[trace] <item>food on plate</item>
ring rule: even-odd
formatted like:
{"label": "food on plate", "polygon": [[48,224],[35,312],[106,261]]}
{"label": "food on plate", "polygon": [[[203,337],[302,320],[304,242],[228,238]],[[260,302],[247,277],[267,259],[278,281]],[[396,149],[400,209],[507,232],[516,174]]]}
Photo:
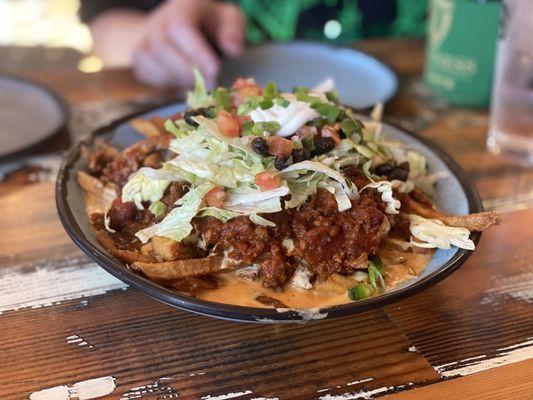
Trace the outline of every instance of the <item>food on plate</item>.
{"label": "food on plate", "polygon": [[101,141],[84,151],[88,168],[78,173],[78,182],[86,194],[87,210],[100,244],[129,268],[168,288],[207,300],[257,307],[302,308],[340,304],[376,296],[419,274],[430,261],[435,250],[455,247],[474,250],[471,231],[483,231],[497,222],[497,216],[491,212],[460,216],[446,215],[437,209],[432,198],[439,173],[429,171],[424,157],[404,144],[387,140],[381,132],[380,106],[365,123],[350,109],[341,105],[330,81],[314,89],[296,87],[289,93],[281,92],[272,82],[261,88],[253,79],[238,79],[231,88],[218,88],[210,93],[205,90],[202,77],[196,72],[196,87],[188,96],[188,109],[169,118],[133,119],[130,124],[145,138],[120,151]]}

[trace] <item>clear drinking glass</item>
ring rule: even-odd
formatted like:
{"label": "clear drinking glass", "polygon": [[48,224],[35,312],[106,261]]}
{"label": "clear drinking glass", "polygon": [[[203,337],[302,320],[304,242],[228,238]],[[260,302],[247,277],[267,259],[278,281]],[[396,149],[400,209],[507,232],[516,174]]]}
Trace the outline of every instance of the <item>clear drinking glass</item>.
{"label": "clear drinking glass", "polygon": [[533,0],[505,0],[503,4],[501,35],[498,45],[494,84],[492,96],[491,117],[488,141],[488,148],[493,152],[507,157],[523,165],[533,166]]}

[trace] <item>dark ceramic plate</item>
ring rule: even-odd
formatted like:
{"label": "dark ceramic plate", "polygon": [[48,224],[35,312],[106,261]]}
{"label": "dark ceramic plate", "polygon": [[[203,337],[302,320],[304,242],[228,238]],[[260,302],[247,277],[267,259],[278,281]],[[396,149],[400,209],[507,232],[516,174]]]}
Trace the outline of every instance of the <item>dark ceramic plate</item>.
{"label": "dark ceramic plate", "polygon": [[[154,298],[172,306],[197,313],[230,320],[252,322],[275,323],[298,322],[315,319],[334,318],[358,313],[380,307],[414,294],[442,280],[460,267],[470,255],[471,251],[453,248],[449,250],[437,250],[431,262],[419,276],[379,296],[362,301],[320,309],[288,310],[235,306],[201,300],[171,291],[127,269],[122,262],[112,256],[96,241],[95,234],[86,215],[82,190],[76,185],[76,173],[86,167],[84,160],[80,156],[80,147],[82,143],[91,147],[95,137],[102,138],[121,149],[141,138],[127,122],[134,116],[129,116],[96,131],[91,139],[77,145],[67,155],[59,171],[56,189],[56,199],[59,216],[67,232],[81,249],[107,271],[123,281]],[[408,144],[427,157],[430,172],[441,171],[447,173],[447,177],[437,183],[435,203],[445,212],[459,214],[478,212],[482,210],[482,204],[473,184],[463,170],[442,150],[414,135],[391,125],[385,124],[384,129],[385,135]],[[143,113],[147,116],[152,115],[169,116],[183,109],[183,104],[176,104]],[[477,243],[481,234],[475,233],[472,240]]]}
{"label": "dark ceramic plate", "polygon": [[68,114],[66,103],[55,93],[43,85],[19,78],[7,76],[0,76],[0,158],[20,152],[43,142],[65,127]]}

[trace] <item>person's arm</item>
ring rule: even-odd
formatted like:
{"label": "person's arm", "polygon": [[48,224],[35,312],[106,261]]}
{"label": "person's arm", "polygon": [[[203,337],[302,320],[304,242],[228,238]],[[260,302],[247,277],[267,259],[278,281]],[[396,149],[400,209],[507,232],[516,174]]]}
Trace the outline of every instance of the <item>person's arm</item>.
{"label": "person's arm", "polygon": [[113,9],[101,13],[90,22],[94,44],[93,53],[103,59],[105,66],[119,66],[130,61],[137,78],[146,83],[156,86],[190,87],[193,82],[192,68],[197,67],[203,74],[209,86],[213,86],[219,69],[220,61],[211,43],[217,46],[222,54],[229,56],[236,56],[242,51],[244,40],[244,17],[238,7],[233,4],[209,0],[168,0],[149,13],[125,8]]}

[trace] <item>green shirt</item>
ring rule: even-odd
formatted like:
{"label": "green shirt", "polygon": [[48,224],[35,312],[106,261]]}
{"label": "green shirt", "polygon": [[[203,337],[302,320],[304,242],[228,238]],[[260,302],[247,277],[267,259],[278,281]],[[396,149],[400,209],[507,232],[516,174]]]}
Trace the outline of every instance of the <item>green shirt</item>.
{"label": "green shirt", "polygon": [[423,36],[426,31],[427,7],[427,0],[272,0],[233,0],[240,5],[247,18],[247,40],[254,44],[268,40],[281,41],[290,41],[296,39],[317,40],[335,43],[346,43],[364,37],[387,36]]}

